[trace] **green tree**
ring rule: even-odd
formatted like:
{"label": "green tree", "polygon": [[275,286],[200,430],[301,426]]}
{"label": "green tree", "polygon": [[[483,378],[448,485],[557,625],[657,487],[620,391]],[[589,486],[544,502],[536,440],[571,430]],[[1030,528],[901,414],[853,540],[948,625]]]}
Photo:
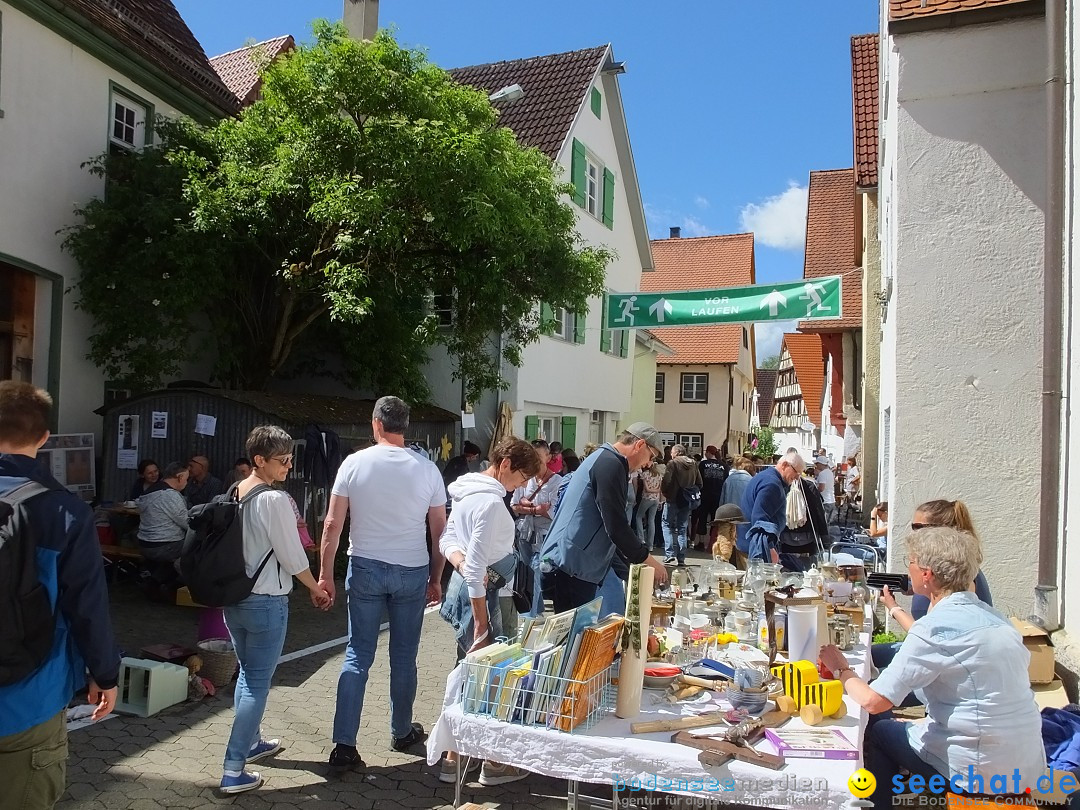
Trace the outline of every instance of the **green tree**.
{"label": "green tree", "polygon": [[773,355],[768,357],[767,357],[760,363],[759,367],[763,369],[774,369],[778,368],[779,362],[779,355]]}
{"label": "green tree", "polygon": [[[751,439],[749,447],[749,451],[768,460],[777,453],[776,443],[773,428],[765,426],[759,428]],[[756,440],[756,447],[754,443]]]}
{"label": "green tree", "polygon": [[[260,388],[274,377],[299,373],[332,373],[356,384],[422,399],[428,392],[421,370],[430,348],[441,343],[456,359],[470,399],[502,385],[500,362],[520,365],[522,348],[552,325],[540,323],[537,301],[583,312],[588,298],[601,294],[610,251],[583,245],[556,166],[539,151],[520,147],[482,92],[457,84],[418,52],[401,48],[385,32],[372,41],[355,41],[341,25],[317,22],[315,40],[265,69],[261,98],[238,117],[204,129],[189,122],[165,128],[161,148],[130,160],[149,176],[82,208],[82,224],[69,232],[66,244],[82,266],[81,304],[96,321],[90,356],[116,376],[147,380],[208,349],[175,333],[185,323],[213,345],[216,379],[230,386]],[[177,281],[185,283],[176,300],[150,296],[161,280]],[[450,326],[440,326],[431,304],[434,295],[453,310]],[[150,221],[131,195],[165,210]],[[166,253],[147,268],[151,243]],[[130,252],[121,269],[110,266],[123,249]],[[140,354],[165,352],[169,359],[144,360]],[[111,157],[93,164],[112,175]],[[153,280],[129,285],[132,272]],[[164,326],[174,331],[170,338],[159,337]]]}

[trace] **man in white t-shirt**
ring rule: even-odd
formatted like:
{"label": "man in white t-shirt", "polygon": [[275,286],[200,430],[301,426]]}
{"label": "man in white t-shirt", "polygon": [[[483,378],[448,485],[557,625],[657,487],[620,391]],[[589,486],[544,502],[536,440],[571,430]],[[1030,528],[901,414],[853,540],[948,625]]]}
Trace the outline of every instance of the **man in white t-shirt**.
{"label": "man in white t-shirt", "polygon": [[404,438],[409,422],[409,406],[397,397],[381,397],[375,405],[371,424],[377,444],[348,456],[340,466],[332,490],[322,537],[320,586],[335,599],[334,562],[346,513],[350,514],[350,563],[346,581],[350,637],[338,685],[330,765],[347,767],[361,763],[356,744],[369,670],[374,660],[383,615],[389,616],[391,748],[403,752],[427,739],[423,727],[411,720],[417,685],[416,660],[426,604],[437,604],[441,597],[441,579],[444,562],[436,541],[428,551],[426,529],[437,539],[446,527],[446,492],[440,472],[433,462],[406,448]]}
{"label": "man in white t-shirt", "polygon": [[837,512],[835,490],[835,475],[832,469],[832,464],[827,456],[820,455],[815,458],[815,479],[819,491],[822,495],[827,523],[834,523]]}

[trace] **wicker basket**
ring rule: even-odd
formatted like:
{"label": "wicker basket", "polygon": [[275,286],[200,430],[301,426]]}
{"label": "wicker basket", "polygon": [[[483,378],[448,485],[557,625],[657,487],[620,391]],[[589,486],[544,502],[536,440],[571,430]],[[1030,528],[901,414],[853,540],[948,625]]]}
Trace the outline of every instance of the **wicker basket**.
{"label": "wicker basket", "polygon": [[224,687],[231,683],[236,674],[238,661],[234,648],[230,640],[226,639],[207,639],[197,643],[199,655],[204,663],[198,675],[207,679],[216,687]]}

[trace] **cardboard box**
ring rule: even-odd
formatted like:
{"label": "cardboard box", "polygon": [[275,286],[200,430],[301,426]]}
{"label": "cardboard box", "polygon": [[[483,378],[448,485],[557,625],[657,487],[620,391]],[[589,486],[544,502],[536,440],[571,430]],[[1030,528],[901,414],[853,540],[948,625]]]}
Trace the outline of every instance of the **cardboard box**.
{"label": "cardboard box", "polygon": [[1054,649],[1048,633],[1034,624],[1011,617],[1010,621],[1023,637],[1023,643],[1030,653],[1029,672],[1029,680],[1031,684],[1049,684],[1054,680],[1055,664]]}
{"label": "cardboard box", "polygon": [[1063,682],[1055,678],[1051,683],[1043,685],[1033,685],[1032,689],[1036,702],[1040,709],[1049,708],[1061,709],[1068,705],[1069,701]]}

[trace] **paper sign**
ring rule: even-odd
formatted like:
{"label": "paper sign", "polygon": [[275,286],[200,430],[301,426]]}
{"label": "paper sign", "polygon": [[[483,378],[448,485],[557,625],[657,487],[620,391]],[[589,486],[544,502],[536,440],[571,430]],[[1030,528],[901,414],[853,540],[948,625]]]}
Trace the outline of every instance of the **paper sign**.
{"label": "paper sign", "polygon": [[197,414],[195,433],[210,436],[214,436],[216,432],[216,417],[203,414]]}
{"label": "paper sign", "polygon": [[461,413],[462,423],[462,429],[471,429],[475,428],[475,413],[462,411]]}
{"label": "paper sign", "polygon": [[152,422],[151,439],[166,439],[168,434],[168,412],[152,412]]}
{"label": "paper sign", "polygon": [[119,415],[117,458],[117,469],[137,469],[139,457],[139,433],[140,415]]}

